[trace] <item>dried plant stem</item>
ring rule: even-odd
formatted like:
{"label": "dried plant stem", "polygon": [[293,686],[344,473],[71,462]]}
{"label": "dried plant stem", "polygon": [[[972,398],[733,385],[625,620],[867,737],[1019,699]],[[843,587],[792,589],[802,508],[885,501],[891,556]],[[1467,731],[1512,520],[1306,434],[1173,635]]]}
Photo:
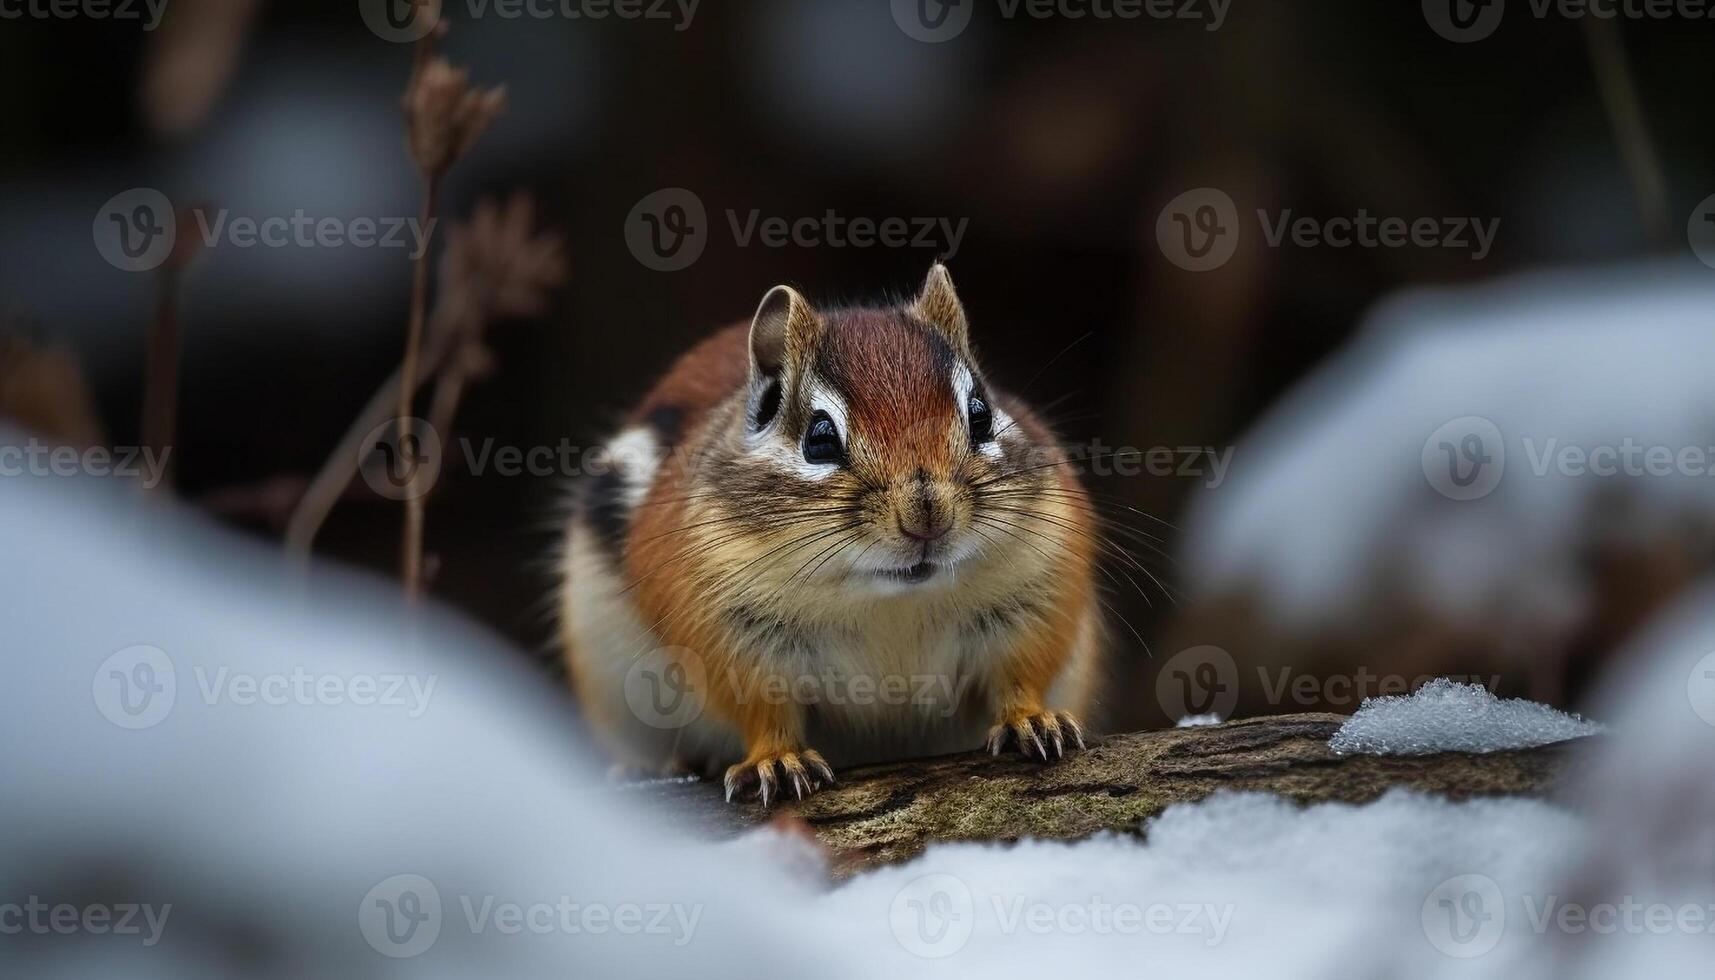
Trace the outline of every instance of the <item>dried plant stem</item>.
{"label": "dried plant stem", "polygon": [[431,428],[438,434],[450,434],[462,396],[474,373],[468,365],[471,352],[467,349],[454,355],[454,359],[439,376],[432,399],[429,420]]}
{"label": "dried plant stem", "polygon": [[1592,17],[1585,19],[1585,31],[1597,81],[1622,159],[1632,183],[1647,242],[1652,248],[1662,249],[1668,245],[1670,223],[1667,216],[1666,184],[1650,132],[1644,117],[1634,76],[1617,25],[1611,21]]}
{"label": "dried plant stem", "polygon": [[[420,227],[426,230],[423,247],[415,262],[404,358],[402,363],[397,418],[397,442],[402,448],[409,437],[414,398],[419,382],[419,363],[426,316],[429,272],[429,256],[440,180],[433,174],[425,174]],[[418,473],[412,472],[412,484],[406,496],[406,516],[402,545],[402,578],[408,599],[417,599],[421,589],[423,534],[426,520],[424,490],[418,483]]]}
{"label": "dried plant stem", "polygon": [[[316,537],[332,509],[343,495],[360,468],[365,437],[378,426],[389,421],[405,389],[402,368],[396,370],[377,390],[359,413],[308,488],[288,522],[286,540],[288,550],[299,559],[307,558]],[[457,331],[441,328],[438,323],[429,330],[421,355],[417,384],[420,388],[424,378],[433,375],[456,348]]]}
{"label": "dried plant stem", "polygon": [[146,352],[145,385],[142,414],[141,443],[161,459],[163,469],[155,489],[170,493],[172,489],[171,455],[165,452],[175,439],[178,395],[181,339],[178,309],[180,270],[170,263],[162,267],[159,277],[159,294]]}

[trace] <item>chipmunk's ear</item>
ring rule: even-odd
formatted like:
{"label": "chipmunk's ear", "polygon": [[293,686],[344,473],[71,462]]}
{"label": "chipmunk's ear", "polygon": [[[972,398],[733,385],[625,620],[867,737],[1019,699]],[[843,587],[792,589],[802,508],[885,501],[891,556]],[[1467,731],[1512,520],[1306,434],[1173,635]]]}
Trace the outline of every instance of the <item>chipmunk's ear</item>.
{"label": "chipmunk's ear", "polygon": [[930,270],[921,293],[909,309],[912,315],[941,331],[959,352],[969,353],[968,329],[966,315],[947,269],[941,262],[937,261]]}
{"label": "chipmunk's ear", "polygon": [[752,379],[776,375],[789,365],[803,365],[811,355],[822,328],[821,319],[803,296],[791,287],[780,285],[770,290],[763,299],[754,317],[749,334]]}

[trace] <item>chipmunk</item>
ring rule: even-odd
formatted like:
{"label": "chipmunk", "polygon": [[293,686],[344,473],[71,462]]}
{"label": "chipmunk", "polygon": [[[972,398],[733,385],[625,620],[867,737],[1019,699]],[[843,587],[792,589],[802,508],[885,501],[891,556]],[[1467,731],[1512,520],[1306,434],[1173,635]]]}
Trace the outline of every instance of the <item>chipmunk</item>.
{"label": "chipmunk", "polygon": [[[1103,632],[1095,589],[1094,511],[1054,436],[1023,403],[992,388],[974,358],[964,311],[946,267],[936,263],[915,300],[895,307],[819,311],[790,286],[769,290],[749,325],[737,323],[681,356],[608,445],[612,467],[583,481],[561,559],[560,627],[570,678],[593,730],[624,764],[660,770],[697,763],[712,775],[724,764],[727,799],[754,788],[764,805],[789,788],[798,799],[835,781],[834,767],[1008,746],[1046,762],[1084,744],[1083,716],[1097,679]],[[673,685],[672,704],[661,704],[662,682]]]}

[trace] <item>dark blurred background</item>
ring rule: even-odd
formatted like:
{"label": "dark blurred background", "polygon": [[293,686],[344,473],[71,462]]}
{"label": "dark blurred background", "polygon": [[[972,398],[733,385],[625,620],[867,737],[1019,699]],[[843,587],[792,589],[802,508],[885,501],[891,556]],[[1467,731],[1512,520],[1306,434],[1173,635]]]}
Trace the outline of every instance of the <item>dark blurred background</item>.
{"label": "dark blurred background", "polygon": [[[770,285],[792,282],[821,303],[880,299],[912,291],[945,243],[903,248],[739,245],[727,216],[969,220],[950,262],[990,373],[1051,410],[1069,439],[1135,447],[1228,446],[1283,390],[1347,338],[1376,299],[1404,285],[1468,282],[1543,264],[1579,264],[1685,248],[1685,217],[1715,186],[1715,141],[1704,121],[1712,30],[1707,21],[1539,19],[1519,0],[1494,35],[1465,45],[1439,37],[1416,2],[1232,0],[1217,31],[1207,2],[1190,3],[1191,19],[1003,18],[998,0],[976,1],[968,29],[942,44],[905,34],[886,0],[703,0],[687,27],[677,19],[505,18],[455,0],[441,51],[482,85],[506,85],[508,109],[446,180],[443,215],[457,222],[482,198],[532,191],[541,225],[564,234],[569,275],[546,316],[498,324],[489,333],[497,370],[467,394],[455,433],[517,447],[595,444],[677,353],[708,330],[746,317]],[[113,269],[91,243],[91,221],[106,200],[136,186],[252,216],[414,216],[420,196],[399,108],[413,49],[370,32],[356,2],[172,0],[160,31],[122,20],[0,19],[0,78],[6,97],[0,203],[0,313],[6,329],[76,353],[109,443],[137,443],[146,337],[161,279]],[[243,504],[248,489],[313,473],[400,356],[411,270],[400,250],[213,247],[192,262],[180,289],[184,350],[175,460],[179,493],[259,535],[279,538],[278,514]],[[453,454],[428,508],[427,546],[438,567],[430,590],[552,662],[551,562],[566,479],[472,475]],[[1500,219],[1494,250],[1481,259],[1454,248],[1269,248],[1252,233],[1222,269],[1194,274],[1171,263],[1156,242],[1156,217],[1175,196],[1201,186],[1225,190],[1248,223],[1253,212]],[[634,205],[660,188],[689,189],[708,209],[707,249],[688,269],[656,272],[632,255],[623,230]],[[316,551],[393,574],[402,514],[398,504],[359,492],[335,510]],[[1101,493],[1172,523],[1207,483],[1203,476],[1097,479]],[[1109,598],[1146,640],[1161,636],[1170,597],[1153,587]],[[159,77],[166,43],[190,45],[174,77]],[[189,37],[174,25],[201,17],[216,26]],[[1175,566],[1157,557],[1152,566],[1171,592]]]}

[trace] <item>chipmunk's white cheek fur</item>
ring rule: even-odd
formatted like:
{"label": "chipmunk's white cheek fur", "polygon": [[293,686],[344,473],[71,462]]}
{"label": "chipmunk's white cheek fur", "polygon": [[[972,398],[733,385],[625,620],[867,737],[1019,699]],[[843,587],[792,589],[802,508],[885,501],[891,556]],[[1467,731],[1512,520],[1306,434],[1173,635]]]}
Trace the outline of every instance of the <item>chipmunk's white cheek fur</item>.
{"label": "chipmunk's white cheek fur", "polygon": [[978,455],[992,462],[1000,463],[1004,457],[1002,441],[1008,439],[1008,434],[1012,432],[1014,421],[1008,414],[998,407],[991,407],[994,431],[998,434],[996,438],[981,444],[977,449]]}
{"label": "chipmunk's white cheek fur", "polygon": [[831,389],[819,382],[813,382],[809,388],[809,403],[812,414],[818,411],[827,413],[834,423],[843,441],[850,438],[847,408],[843,399]]}
{"label": "chipmunk's white cheek fur", "polygon": [[[804,458],[802,446],[788,441],[780,428],[780,420],[777,418],[761,429],[750,433],[746,438],[746,447],[758,461],[786,472],[802,480],[817,482],[826,481],[840,469],[836,464],[812,464]],[[846,405],[838,396],[820,384],[813,383],[810,388],[809,401],[811,411],[825,411],[834,422],[843,440],[848,438]]]}
{"label": "chipmunk's white cheek fur", "polygon": [[634,427],[622,431],[606,444],[607,463],[616,469],[622,479],[622,498],[628,510],[634,510],[645,501],[653,484],[660,462],[660,450],[655,436],[648,428]]}

